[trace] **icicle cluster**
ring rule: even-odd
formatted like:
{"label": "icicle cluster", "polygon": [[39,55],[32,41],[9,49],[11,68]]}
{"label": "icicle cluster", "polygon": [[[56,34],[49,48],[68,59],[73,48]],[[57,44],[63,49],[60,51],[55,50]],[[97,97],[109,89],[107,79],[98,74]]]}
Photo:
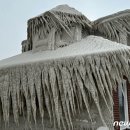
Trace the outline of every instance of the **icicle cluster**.
{"label": "icicle cluster", "polygon": [[130,10],[127,10],[123,11],[107,16],[103,18],[97,19],[99,20],[94,21],[93,26],[94,24],[93,29],[94,31],[100,33],[100,35],[104,36],[110,40],[116,41],[117,42],[122,43],[127,45],[127,38],[130,32]]}
{"label": "icicle cluster", "polygon": [[47,114],[52,125],[55,128],[67,130],[72,130],[74,126],[73,123],[75,120],[76,116],[85,111],[87,113],[86,116],[90,121],[93,121],[91,110],[90,111],[91,103],[90,99],[94,102],[96,107],[95,110],[97,110],[99,114],[99,117],[102,121],[103,125],[107,125],[101,110],[101,99],[108,109],[111,115],[113,113],[112,109],[113,105],[112,92],[114,88],[115,90],[118,82],[119,84],[122,80],[124,75],[129,78],[129,70],[130,62],[129,64],[130,54],[129,50],[123,50],[115,52],[110,52],[94,55],[88,56],[79,56],[48,61],[27,64],[19,65],[12,67],[4,68],[0,70],[0,116],[1,120],[4,120],[5,124],[8,124],[9,122],[10,115],[13,114],[15,123],[19,125],[19,120],[20,116],[25,116],[30,124],[33,119],[37,124],[37,113],[40,113],[42,123],[44,124],[45,115]]}
{"label": "icicle cluster", "polygon": [[[74,14],[63,12],[58,11],[54,10],[49,10],[51,11],[48,11],[44,13],[37,17],[31,18],[33,19],[28,20],[28,28],[27,30],[28,40],[31,44],[32,40],[32,39],[37,33],[39,37],[41,36],[40,31],[40,29],[42,29],[44,34],[45,34],[45,36],[50,32],[52,28],[55,28],[59,33],[62,28],[71,38],[71,34],[70,25],[71,27],[73,23],[81,25],[84,27],[91,28],[90,22],[84,15],[80,14]],[[65,9],[68,10],[69,10],[69,8]],[[65,8],[64,6],[61,8]]]}

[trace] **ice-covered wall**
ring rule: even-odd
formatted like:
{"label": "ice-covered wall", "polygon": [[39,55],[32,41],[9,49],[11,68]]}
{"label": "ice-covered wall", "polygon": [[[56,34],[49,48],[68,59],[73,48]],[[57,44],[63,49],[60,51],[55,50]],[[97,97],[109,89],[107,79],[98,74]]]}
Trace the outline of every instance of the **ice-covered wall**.
{"label": "ice-covered wall", "polygon": [[44,29],[42,28],[39,29],[39,32],[34,35],[32,39],[33,47],[34,48],[32,48],[34,52],[39,51],[54,50],[61,47],[67,46],[73,43],[80,41],[82,38],[82,26],[77,24],[78,25],[74,24],[73,26],[70,26],[70,36],[66,31],[62,30],[58,31],[57,29],[53,28],[46,34],[44,34]]}
{"label": "ice-covered wall", "polygon": [[32,45],[27,41],[29,40],[24,40],[24,42],[23,40],[21,44],[22,46],[22,53],[32,50]]}

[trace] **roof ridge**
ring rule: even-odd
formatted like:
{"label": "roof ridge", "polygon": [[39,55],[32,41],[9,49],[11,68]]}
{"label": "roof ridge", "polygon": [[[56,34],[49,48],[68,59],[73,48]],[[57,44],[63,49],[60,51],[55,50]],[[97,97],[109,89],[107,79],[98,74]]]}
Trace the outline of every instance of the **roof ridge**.
{"label": "roof ridge", "polygon": [[59,5],[51,9],[50,11],[54,11],[67,13],[74,14],[81,15],[83,14],[74,8],[69,6],[70,5],[64,4],[63,5]]}
{"label": "roof ridge", "polygon": [[108,15],[97,19],[97,20],[94,21],[95,24],[101,22],[105,22],[116,18],[130,14],[130,9],[125,9],[127,10],[120,11],[113,14]]}

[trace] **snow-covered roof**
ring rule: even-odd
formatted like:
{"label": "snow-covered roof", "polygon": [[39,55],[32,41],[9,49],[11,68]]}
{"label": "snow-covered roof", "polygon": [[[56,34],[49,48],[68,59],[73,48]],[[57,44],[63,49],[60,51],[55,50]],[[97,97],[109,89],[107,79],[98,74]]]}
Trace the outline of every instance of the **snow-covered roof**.
{"label": "snow-covered roof", "polygon": [[[121,83],[124,76],[128,77],[128,80],[130,80],[130,47],[107,40],[100,37],[94,36],[89,36],[79,42],[78,42],[63,48],[58,49],[53,51],[46,51],[34,53],[32,51],[28,52],[0,61],[0,100],[2,107],[0,110],[1,115],[1,119],[4,119],[5,124],[9,124],[11,115],[13,114],[15,123],[19,124],[20,117],[26,117],[27,121],[33,124],[32,120],[34,119],[35,123],[41,119],[41,122],[46,119],[55,122],[55,124],[49,126],[60,128],[64,130],[69,129],[73,126],[78,116],[80,118],[79,112],[87,113],[82,119],[87,119],[88,122],[97,121],[95,125],[99,126],[98,122],[102,123],[105,127],[108,122],[112,122],[113,116],[111,113],[113,113],[113,97],[112,93],[113,89],[116,89],[117,83]],[[111,118],[106,119],[106,111],[104,115],[104,107]],[[96,118],[92,110],[97,111]],[[91,105],[94,103],[94,110]],[[77,109],[79,105],[81,108]]]}
{"label": "snow-covered roof", "polygon": [[[66,13],[72,15],[81,15],[79,16],[83,15],[83,14],[74,8],[69,6],[70,5],[64,4],[63,5],[59,5],[55,7],[48,11],[56,13],[57,12]],[[41,14],[34,17],[29,20],[34,19],[38,17],[43,16],[46,12],[42,13]]]}
{"label": "snow-covered roof", "polygon": [[94,30],[100,34],[101,35],[106,37],[107,39],[122,43],[127,44],[127,37],[130,33],[130,9],[129,9],[115,13],[111,15],[106,16],[98,19],[93,22],[93,30]]}
{"label": "snow-covered roof", "polygon": [[130,48],[130,47],[105,39],[101,37],[95,36],[88,36],[87,38],[83,39],[79,42],[73,44],[66,47],[60,48],[56,50],[52,51],[47,51],[35,52],[35,53],[31,51],[23,53],[7,59],[0,61],[0,68],[5,67],[13,66],[16,65],[27,64],[33,62],[44,61],[58,59],[70,57],[73,57],[83,55],[95,55],[95,56],[100,54],[102,55],[104,53],[116,51],[120,51],[125,49],[129,50]]}
{"label": "snow-covered roof", "polygon": [[96,25],[97,24],[100,23],[100,24],[104,22],[107,22],[113,20],[117,20],[118,18],[125,17],[130,17],[130,9],[126,9],[126,10],[121,11],[113,14],[111,15],[106,16],[98,19],[94,21]]}
{"label": "snow-covered roof", "polygon": [[72,14],[77,15],[82,15],[82,13],[77,10],[76,9],[69,6],[65,4],[66,5],[59,5],[52,9],[50,10],[56,12],[60,12]]}

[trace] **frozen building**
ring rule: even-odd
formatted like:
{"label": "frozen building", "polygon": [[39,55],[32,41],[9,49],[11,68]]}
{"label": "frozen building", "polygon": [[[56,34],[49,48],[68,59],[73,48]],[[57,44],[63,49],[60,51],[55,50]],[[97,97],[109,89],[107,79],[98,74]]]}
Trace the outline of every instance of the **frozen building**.
{"label": "frozen building", "polygon": [[67,5],[60,5],[53,9],[33,18],[28,20],[27,39],[22,42],[22,51],[23,53],[1,61],[0,62],[0,130],[96,130],[105,127],[111,130],[119,129],[119,127],[113,127],[113,121],[129,121],[130,115],[130,86],[129,82],[130,78],[130,51],[129,42],[130,14],[129,10],[124,11],[92,22],[86,18],[83,14]]}

